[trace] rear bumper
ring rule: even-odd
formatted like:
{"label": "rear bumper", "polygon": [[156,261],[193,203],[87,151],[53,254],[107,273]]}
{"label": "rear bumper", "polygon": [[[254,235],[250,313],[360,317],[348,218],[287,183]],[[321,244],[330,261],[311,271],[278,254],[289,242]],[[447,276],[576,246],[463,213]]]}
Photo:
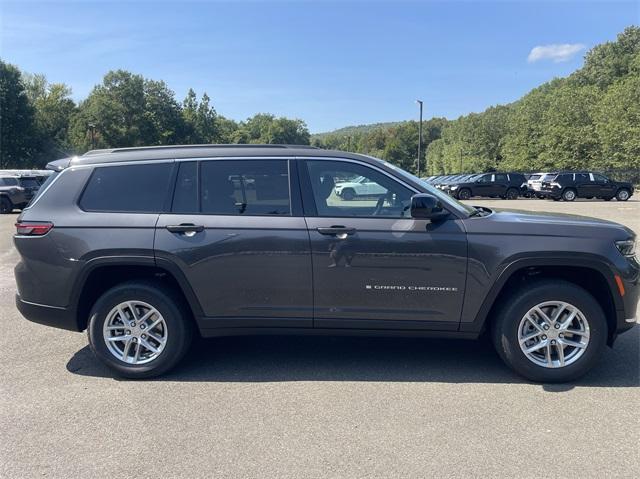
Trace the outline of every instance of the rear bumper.
{"label": "rear bumper", "polygon": [[50,306],[27,302],[22,300],[19,295],[16,295],[16,306],[20,313],[28,320],[36,323],[58,328],[77,332],[81,331],[78,325],[76,316],[74,312],[66,308]]}

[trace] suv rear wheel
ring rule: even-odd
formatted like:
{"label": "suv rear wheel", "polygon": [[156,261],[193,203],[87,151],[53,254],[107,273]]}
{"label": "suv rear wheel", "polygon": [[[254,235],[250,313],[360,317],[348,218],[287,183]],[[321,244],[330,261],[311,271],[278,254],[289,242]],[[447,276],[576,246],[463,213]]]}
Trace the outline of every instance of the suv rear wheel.
{"label": "suv rear wheel", "polygon": [[109,290],[100,297],[91,311],[88,329],[89,343],[97,357],[120,376],[132,378],[148,378],[162,374],[175,366],[187,351],[191,340],[192,330],[189,318],[184,315],[181,302],[171,291],[146,282],[138,281],[123,283]]}
{"label": "suv rear wheel", "polygon": [[616,194],[616,199],[619,201],[626,201],[629,199],[630,195],[628,190],[623,188],[622,187]]}
{"label": "suv rear wheel", "polygon": [[507,190],[506,195],[506,199],[511,200],[513,200],[518,199],[519,195],[518,190],[514,188],[510,188],[512,189]]}
{"label": "suv rear wheel", "polygon": [[562,198],[564,201],[568,201],[570,202],[575,200],[577,195],[575,190],[571,188],[567,188],[562,194]]}
{"label": "suv rear wheel", "polygon": [[546,280],[519,290],[511,295],[516,299],[507,303],[499,312],[493,327],[493,341],[497,351],[506,364],[519,374],[533,381],[548,382],[561,382],[573,380],[583,375],[594,365],[604,348],[607,336],[607,326],[604,314],[598,303],[588,292],[574,284],[557,280]]}

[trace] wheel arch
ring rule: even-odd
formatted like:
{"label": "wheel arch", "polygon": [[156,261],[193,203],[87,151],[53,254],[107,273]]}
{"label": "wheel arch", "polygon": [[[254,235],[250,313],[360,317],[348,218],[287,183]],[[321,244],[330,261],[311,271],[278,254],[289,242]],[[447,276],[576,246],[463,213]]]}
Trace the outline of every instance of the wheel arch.
{"label": "wheel arch", "polygon": [[78,292],[73,299],[74,309],[79,332],[86,329],[89,317],[89,313],[96,300],[106,291],[116,285],[126,281],[137,280],[150,280],[175,291],[187,307],[189,315],[195,321],[204,314],[195,294],[180,270],[176,266],[165,260],[156,262],[154,258],[142,257],[120,257],[116,258],[97,258],[89,261],[78,277],[74,291]]}
{"label": "wheel arch", "polygon": [[615,337],[616,327],[619,313],[624,307],[622,300],[616,292],[617,288],[612,270],[605,261],[586,256],[569,258],[522,258],[509,263],[501,272],[486,297],[472,322],[460,324],[460,331],[470,331],[483,332],[493,319],[497,309],[507,297],[520,287],[526,287],[527,281],[532,281],[546,279],[562,279],[577,285],[588,291],[600,305],[605,313],[608,326],[608,341],[611,345]]}

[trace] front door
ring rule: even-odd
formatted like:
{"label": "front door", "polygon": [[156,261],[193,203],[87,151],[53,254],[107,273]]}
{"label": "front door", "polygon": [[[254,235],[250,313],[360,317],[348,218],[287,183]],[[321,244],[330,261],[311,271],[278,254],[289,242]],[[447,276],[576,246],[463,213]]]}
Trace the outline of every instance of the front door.
{"label": "front door", "polygon": [[202,309],[201,326],[205,328],[232,327],[312,327],[312,311],[311,257],[305,220],[302,216],[299,194],[299,188],[290,186],[290,167],[288,159],[222,160],[187,161],[180,164],[170,213],[160,215],[156,229],[155,252],[159,265],[164,260],[178,265],[194,292]]}
{"label": "front door", "polygon": [[[314,287],[314,328],[457,329],[461,311],[466,273],[466,236],[461,222],[454,218],[435,224],[427,220],[411,219],[409,208],[413,191],[384,172],[366,164],[347,160],[306,160],[300,169],[305,203],[305,215],[311,241]],[[347,201],[336,194],[341,185],[363,175],[383,193],[376,198],[359,198]]]}
{"label": "front door", "polygon": [[495,195],[494,189],[493,176],[492,174],[486,174],[478,179],[475,184],[473,190],[473,195],[476,196],[486,196],[486,197]]}

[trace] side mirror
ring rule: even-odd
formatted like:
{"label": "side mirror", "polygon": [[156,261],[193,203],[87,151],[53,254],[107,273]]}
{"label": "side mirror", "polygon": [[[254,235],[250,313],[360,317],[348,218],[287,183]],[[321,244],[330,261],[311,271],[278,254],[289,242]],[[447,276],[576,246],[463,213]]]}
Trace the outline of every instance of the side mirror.
{"label": "side mirror", "polygon": [[422,193],[414,195],[411,199],[411,217],[418,219],[428,219],[435,221],[443,219],[450,214],[444,209],[439,199],[429,194]]}

